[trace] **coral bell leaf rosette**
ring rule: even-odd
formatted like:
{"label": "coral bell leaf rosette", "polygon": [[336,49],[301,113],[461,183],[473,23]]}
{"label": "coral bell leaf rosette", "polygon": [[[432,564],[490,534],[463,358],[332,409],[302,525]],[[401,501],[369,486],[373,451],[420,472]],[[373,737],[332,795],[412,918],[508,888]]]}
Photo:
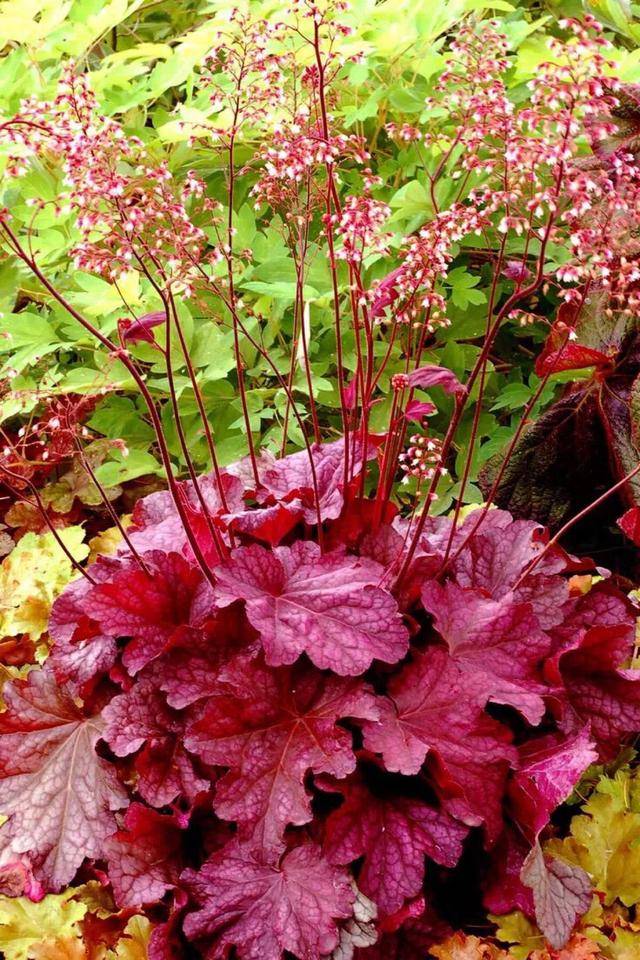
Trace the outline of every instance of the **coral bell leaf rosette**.
{"label": "coral bell leaf rosette", "polygon": [[[125,548],[90,565],[91,580],[73,580],[55,603],[50,624],[54,643],[48,665],[5,687],[8,710],[0,716],[2,861],[19,867],[43,893],[71,882],[79,869],[105,871],[117,901],[124,909],[152,909],[161,923],[152,939],[152,956],[180,958],[187,936],[204,956],[254,958],[351,956],[412,957],[449,931],[430,900],[433,877],[458,870],[467,843],[489,850],[484,889],[495,912],[524,908],[558,944],[587,902],[586,881],[555,861],[536,861],[539,836],[594,758],[610,758],[619,743],[640,728],[640,681],[630,666],[636,611],[605,579],[584,594],[569,590],[569,577],[583,566],[554,545],[540,526],[498,510],[472,512],[454,533],[451,518],[429,519],[400,589],[393,588],[406,553],[406,522],[391,514],[364,536],[340,490],[328,514],[321,548],[307,489],[302,499],[310,519],[289,529],[285,544],[272,546],[245,530],[212,566],[210,584],[197,565],[188,539],[175,536],[176,514],[164,494],[153,494],[135,507],[140,564]],[[236,514],[264,511],[251,473],[240,463],[221,474]],[[278,476],[278,504],[300,499],[300,466],[262,459],[262,475]],[[222,535],[228,536],[220,500],[210,479],[206,491]],[[562,907],[566,891],[574,894],[569,910]],[[335,483],[342,474],[328,454]],[[450,539],[450,561],[441,573]]]}

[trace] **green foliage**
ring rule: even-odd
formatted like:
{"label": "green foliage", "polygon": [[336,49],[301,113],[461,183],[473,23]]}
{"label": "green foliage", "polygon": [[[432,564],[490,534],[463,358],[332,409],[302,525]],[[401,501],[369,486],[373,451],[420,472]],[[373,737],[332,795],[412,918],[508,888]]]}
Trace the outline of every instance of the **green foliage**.
{"label": "green foliage", "polygon": [[[106,115],[117,117],[178,175],[191,168],[205,178],[209,195],[225,203],[225,173],[205,140],[187,143],[211,114],[209,100],[197,87],[199,67],[227,13],[225,0],[149,3],[138,0],[67,0],[62,4],[48,0],[5,0],[0,5],[0,29],[7,42],[0,64],[0,116],[9,117],[25,96],[50,97],[64,62],[72,58],[86,69]],[[558,8],[540,11],[537,4],[456,0],[417,8],[406,0],[356,0],[348,15],[355,33],[342,41],[345,55],[362,49],[364,60],[346,65],[338,83],[334,114],[347,130],[358,133],[376,150],[374,158],[382,184],[376,195],[391,205],[392,246],[434,213],[425,174],[442,160],[436,145],[425,153],[412,144],[396,145],[384,135],[384,123],[435,124],[446,130],[446,118],[430,116],[424,104],[443,65],[442,48],[463,19],[499,15],[513,49],[510,83],[516,96],[547,54],[546,37],[557,29]],[[11,377],[12,393],[0,403],[0,427],[30,414],[44,395],[104,393],[90,425],[98,435],[124,440],[130,452],[126,464],[114,454],[99,469],[99,481],[109,486],[161,470],[144,409],[122,364],[98,350],[84,331],[64,313],[11,256],[0,263],[0,376]],[[264,343],[282,370],[286,369],[296,285],[295,263],[276,218],[266,223],[247,198],[254,176],[250,169],[237,175],[234,217],[237,249],[250,249],[252,256],[236,280],[244,300],[268,321],[263,327]],[[161,305],[148,280],[134,269],[114,283],[68,267],[68,251],[79,236],[70,214],[56,216],[47,208],[38,214],[33,249],[46,273],[68,300],[108,335],[114,334],[120,316],[156,311]],[[180,316],[222,465],[246,454],[246,439],[237,390],[231,334],[217,307],[204,299],[180,303]],[[484,462],[506,442],[536,386],[529,359],[544,333],[508,324],[499,346],[500,365],[490,365],[485,389],[490,402],[481,420],[477,448],[465,501],[477,502],[476,474]],[[453,325],[432,340],[428,361],[447,364],[462,378],[472,368],[487,321],[489,275],[461,249],[444,288]],[[335,357],[331,279],[326,260],[313,256],[313,237],[304,294],[311,307],[310,367],[324,420],[337,423],[337,395],[327,379]],[[287,400],[264,360],[246,345],[242,355],[250,375],[248,398],[253,433],[274,450],[278,449]],[[4,200],[18,223],[32,219],[31,198],[55,199],[61,187],[59,172],[40,163],[5,190]],[[610,26],[626,80],[640,79],[635,21],[617,0],[599,0],[596,11]],[[198,470],[208,466],[208,453],[182,353],[176,344],[173,359],[186,439]],[[162,363],[152,364],[147,381],[152,396],[166,408],[165,422],[171,427],[169,387]],[[435,202],[448,204],[457,190],[455,153]],[[442,487],[438,510],[448,510],[455,492],[456,477]],[[282,9],[277,0],[249,4],[255,13],[268,16]],[[170,454],[177,465],[183,461],[175,430],[169,429]],[[290,416],[288,440],[296,447],[303,443],[299,428]],[[294,372],[293,390],[304,394],[308,388],[301,368]],[[365,263],[367,283],[381,276],[381,263]],[[445,402],[432,426],[443,430],[449,413]],[[148,344],[133,349],[142,361],[154,360]],[[461,430],[460,453],[471,428],[472,410]],[[347,346],[345,367],[356,369],[355,349]],[[238,162],[251,153],[250,130],[247,145],[238,144]],[[558,384],[549,385],[537,408],[550,401]],[[402,369],[400,354],[387,373]],[[345,271],[340,295],[347,294]]]}
{"label": "green foliage", "polygon": [[[54,538],[52,533],[41,534],[27,533],[0,565],[0,637],[14,637],[26,634],[34,642],[38,642],[46,630],[51,606],[54,600],[72,578],[75,572],[70,561]],[[71,555],[79,562],[88,557],[89,549],[83,541],[85,534],[81,527],[72,527],[59,531],[58,536]]]}

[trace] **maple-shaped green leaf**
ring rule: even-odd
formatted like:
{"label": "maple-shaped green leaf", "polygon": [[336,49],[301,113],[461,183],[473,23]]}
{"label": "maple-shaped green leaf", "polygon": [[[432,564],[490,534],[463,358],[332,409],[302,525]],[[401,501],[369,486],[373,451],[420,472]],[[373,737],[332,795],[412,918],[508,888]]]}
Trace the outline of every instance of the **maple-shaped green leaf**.
{"label": "maple-shaped green leaf", "polygon": [[545,844],[545,852],[582,867],[591,876],[595,888],[605,899],[605,904],[610,905],[617,899],[630,906],[640,901],[640,814],[623,805],[622,794],[612,793],[607,794],[598,789],[583,807],[583,812],[572,819],[570,835],[563,840],[555,839]]}
{"label": "maple-shaped green leaf", "polygon": [[106,960],[147,960],[148,952],[148,945],[152,929],[151,922],[143,915],[133,915],[128,922],[122,936],[118,941],[114,949],[109,951],[106,956]]}
{"label": "maple-shaped green leaf", "polygon": [[[75,574],[72,564],[50,532],[38,535],[30,532],[23,537],[15,548],[0,564],[0,636],[15,636],[26,633],[36,643],[46,630],[52,603]],[[86,558],[89,551],[84,542],[84,530],[77,525],[59,531],[58,535],[75,559],[80,561]]]}
{"label": "maple-shaped green leaf", "polygon": [[609,940],[605,948],[606,951],[605,955],[612,960],[636,960],[640,955],[640,931],[636,930],[617,928],[614,935]]}
{"label": "maple-shaped green leaf", "polygon": [[72,887],[57,895],[49,895],[36,903],[25,897],[13,898],[0,896],[0,950],[5,960],[31,960],[35,946],[49,939],[70,938],[75,939],[80,936],[79,922],[85,914],[87,909],[86,905],[73,899],[75,891]]}
{"label": "maple-shaped green leaf", "polygon": [[475,305],[485,304],[487,300],[486,294],[482,291],[476,288],[480,281],[480,277],[468,273],[465,268],[459,267],[450,271],[447,277],[447,283],[451,288],[451,299],[454,304],[461,309],[466,309],[470,304]]}
{"label": "maple-shaped green leaf", "polygon": [[531,921],[520,911],[516,911],[500,916],[489,915],[489,920],[497,925],[495,937],[509,946],[509,952],[515,960],[526,960],[534,949],[542,950],[546,941],[536,924]]}

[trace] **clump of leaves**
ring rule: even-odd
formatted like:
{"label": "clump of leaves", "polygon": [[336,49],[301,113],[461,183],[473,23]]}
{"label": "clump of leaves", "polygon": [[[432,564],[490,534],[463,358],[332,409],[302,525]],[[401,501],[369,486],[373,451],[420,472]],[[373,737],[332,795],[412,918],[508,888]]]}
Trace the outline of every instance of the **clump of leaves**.
{"label": "clump of leaves", "polygon": [[95,880],[81,886],[70,887],[60,894],[49,894],[36,902],[25,897],[3,898],[0,902],[0,947],[6,960],[114,960],[147,960],[150,929],[149,919],[141,915],[117,909],[107,890]]}
{"label": "clump of leaves", "polygon": [[[139,503],[129,537],[145,568],[138,567],[125,547],[114,557],[99,558],[55,603],[50,628],[55,644],[44,668],[6,689],[7,711],[0,717],[5,847],[53,891],[69,883],[86,860],[105,861],[118,905],[138,909],[166,901],[172,922],[216,956],[234,943],[244,956],[280,956],[281,951],[322,956],[334,950],[355,903],[354,884],[375,907],[380,931],[423,893],[426,861],[454,870],[470,829],[478,829],[489,847],[510,841],[512,821],[534,844],[522,877],[531,880],[539,921],[553,940],[566,940],[579,910],[589,906],[578,897],[572,914],[564,913],[567,888],[583,882],[587,873],[559,850],[543,858],[536,839],[595,756],[608,757],[626,733],[640,726],[640,685],[634,671],[623,669],[633,652],[635,619],[627,600],[605,581],[585,594],[571,595],[568,578],[577,563],[543,538],[535,525],[492,510],[476,533],[473,512],[454,534],[461,549],[444,582],[436,579],[453,521],[442,519],[428,523],[400,594],[388,589],[403,557],[403,520],[360,535],[357,548],[322,551],[295,526],[282,546],[266,547],[250,536],[215,568],[212,586],[196,565],[171,498],[161,492]],[[227,473],[227,496],[259,526],[265,515],[295,502],[295,455],[278,462],[282,486],[272,506],[250,506],[266,493]],[[344,524],[345,505],[339,469],[323,488],[327,536]],[[204,526],[198,540],[205,555],[214,544]],[[320,446],[314,455],[317,466],[331,452]],[[107,755],[95,751],[99,738],[111,749]],[[196,836],[207,838],[199,855]],[[116,811],[127,809],[120,828]]]}
{"label": "clump of leaves", "polygon": [[[576,796],[586,790],[591,792],[571,821],[567,835],[563,838],[550,839],[544,843],[545,851],[587,871],[593,882],[594,898],[589,909],[580,920],[571,942],[557,955],[562,958],[593,957],[621,960],[634,957],[640,948],[640,925],[637,920],[640,901],[640,859],[638,815],[640,811],[639,794],[640,780],[634,758],[634,766],[625,765],[613,773],[603,773],[593,786],[590,772],[581,785]],[[518,960],[555,958],[556,954],[545,945],[543,936],[537,926],[519,910],[510,914],[492,918],[496,921],[498,941],[509,945],[510,953]]]}

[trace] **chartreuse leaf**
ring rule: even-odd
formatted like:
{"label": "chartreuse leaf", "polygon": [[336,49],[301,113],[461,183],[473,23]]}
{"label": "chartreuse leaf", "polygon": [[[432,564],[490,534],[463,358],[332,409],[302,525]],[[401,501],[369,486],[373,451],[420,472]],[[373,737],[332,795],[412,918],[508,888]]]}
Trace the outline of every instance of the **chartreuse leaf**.
{"label": "chartreuse leaf", "polygon": [[486,294],[480,290],[475,289],[480,282],[480,278],[471,274],[463,267],[458,267],[448,273],[447,282],[451,289],[451,299],[456,306],[464,310],[470,304],[477,305],[486,303]]}
{"label": "chartreuse leaf", "polygon": [[5,960],[31,960],[34,956],[33,948],[46,939],[77,938],[80,932],[78,926],[79,921],[84,917],[87,907],[73,898],[75,891],[72,887],[57,895],[49,895],[36,904],[26,897],[12,898],[0,896],[0,949]]}
{"label": "chartreuse leaf", "polygon": [[[50,532],[38,535],[30,531],[23,537],[15,548],[0,564],[0,636],[15,636],[26,633],[36,642],[46,630],[50,609],[54,600],[71,579],[74,573],[73,566]],[[59,531],[60,538],[76,560],[81,561],[88,556],[89,550],[84,542],[84,530],[76,525]]]}
{"label": "chartreuse leaf", "polygon": [[532,950],[544,947],[545,939],[536,925],[532,922],[520,911],[516,911],[502,916],[489,915],[489,919],[497,925],[496,934],[497,939],[508,944],[510,953],[515,960],[527,960]]}
{"label": "chartreuse leaf", "polygon": [[118,942],[114,950],[110,950],[106,956],[106,960],[147,960],[147,949],[152,927],[148,919],[140,915],[134,915],[128,922],[123,935]]}
{"label": "chartreuse leaf", "polygon": [[603,779],[596,790],[584,806],[581,814],[573,818],[569,836],[562,840],[553,840],[546,844],[545,852],[559,855],[562,859],[581,866],[592,877],[595,888],[603,897],[608,906],[617,899],[629,907],[640,901],[640,778],[634,773],[619,771],[614,778]]}

